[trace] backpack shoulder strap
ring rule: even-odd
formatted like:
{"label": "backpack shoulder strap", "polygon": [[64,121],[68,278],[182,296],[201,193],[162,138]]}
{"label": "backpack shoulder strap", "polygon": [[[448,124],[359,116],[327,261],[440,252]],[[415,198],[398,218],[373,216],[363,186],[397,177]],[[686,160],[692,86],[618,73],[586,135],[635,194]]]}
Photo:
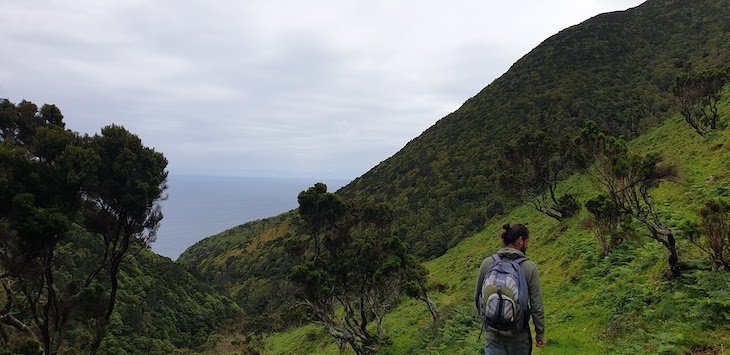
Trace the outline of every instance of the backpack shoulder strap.
{"label": "backpack shoulder strap", "polygon": [[518,276],[519,289],[524,292],[520,292],[518,301],[525,311],[528,308],[529,296],[528,297],[529,289],[528,284],[524,273],[521,268],[520,264],[528,259],[523,256],[521,256],[513,260],[510,260],[510,262]]}
{"label": "backpack shoulder strap", "polygon": [[497,253],[493,254],[492,256],[495,262],[497,262],[501,261],[501,259]]}

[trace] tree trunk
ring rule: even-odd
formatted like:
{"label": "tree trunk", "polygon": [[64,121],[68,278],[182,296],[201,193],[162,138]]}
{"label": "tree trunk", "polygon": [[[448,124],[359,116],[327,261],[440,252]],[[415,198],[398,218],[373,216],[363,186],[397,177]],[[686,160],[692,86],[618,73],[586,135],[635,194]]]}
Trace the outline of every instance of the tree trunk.
{"label": "tree trunk", "polygon": [[0,278],[0,284],[2,284],[5,294],[6,299],[6,303],[1,312],[0,310],[0,322],[4,323],[13,327],[18,330],[34,337],[36,337],[31,328],[19,320],[15,317],[9,312],[12,307],[14,301],[13,292],[10,283],[4,278]]}
{"label": "tree trunk", "polygon": [[674,235],[670,232],[667,236],[667,243],[670,254],[668,260],[669,265],[670,269],[672,275],[675,279],[680,277],[681,273],[680,272],[679,258],[676,246],[676,241]]}
{"label": "tree trunk", "polygon": [[676,245],[676,240],[671,230],[663,227],[654,225],[643,220],[644,223],[650,230],[652,238],[662,243],[669,252],[668,262],[671,275],[675,279],[681,276],[678,253]]}
{"label": "tree trunk", "polygon": [[442,324],[442,321],[439,310],[435,303],[428,297],[427,293],[424,293],[418,298],[422,301],[428,306],[428,308],[433,320],[433,324],[438,327]]}
{"label": "tree trunk", "polygon": [[563,221],[562,220],[562,216],[554,212],[546,198],[544,199],[534,197],[531,202],[532,206],[538,211],[554,219],[559,222]]}
{"label": "tree trunk", "polygon": [[99,325],[96,333],[94,339],[90,353],[93,354],[97,354],[103,339],[106,333],[109,321],[114,309],[118,286],[118,274],[120,266],[118,263],[113,262],[110,266],[110,295],[105,314]]}
{"label": "tree trunk", "polygon": [[51,335],[50,328],[52,318],[51,311],[52,306],[57,302],[54,288],[53,267],[52,269],[53,259],[53,246],[49,247],[49,251],[45,259],[45,271],[44,275],[46,286],[47,297],[43,312],[44,322],[40,327],[44,345],[44,354],[49,355],[54,354],[53,345],[53,336]]}
{"label": "tree trunk", "polygon": [[549,208],[546,208],[539,210],[546,215],[554,219],[559,222],[562,222],[563,217],[561,215],[554,212]]}
{"label": "tree trunk", "polygon": [[11,326],[20,331],[27,334],[27,335],[31,335],[34,336],[33,332],[30,327],[23,323],[15,317],[11,315],[8,314],[1,317],[0,320],[1,322]]}

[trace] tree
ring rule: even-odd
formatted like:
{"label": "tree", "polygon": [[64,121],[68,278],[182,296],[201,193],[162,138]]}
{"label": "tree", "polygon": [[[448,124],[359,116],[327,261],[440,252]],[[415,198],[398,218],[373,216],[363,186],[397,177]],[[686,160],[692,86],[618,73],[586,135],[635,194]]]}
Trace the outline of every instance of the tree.
{"label": "tree", "polygon": [[586,172],[601,189],[609,200],[615,212],[625,216],[630,216],[642,224],[648,231],[651,238],[661,243],[669,251],[668,264],[673,277],[680,277],[680,268],[675,235],[673,231],[666,226],[656,209],[650,190],[672,174],[672,168],[667,166],[660,166],[660,158],[655,155],[642,156],[629,152],[625,140],[601,133],[595,121],[588,121],[577,140],[582,149],[577,159],[578,165],[584,167]]}
{"label": "tree", "polygon": [[[426,271],[409,252],[407,248],[391,231],[392,211],[385,205],[367,205],[359,206],[327,191],[326,185],[320,183],[299,194],[300,216],[309,235],[301,239],[289,240],[286,248],[297,261],[290,274],[300,305],[304,307],[313,323],[323,325],[331,335],[343,344],[349,344],[357,354],[375,353],[386,336],[381,323],[385,314],[404,294],[418,298],[427,303],[436,322],[439,312],[427,295],[425,285]],[[370,328],[370,324],[375,324],[377,330],[374,334]]]}
{"label": "tree", "polygon": [[718,108],[718,104],[721,98],[722,90],[724,86],[730,79],[730,71],[726,70],[707,70],[696,73],[686,73],[676,77],[674,85],[672,86],[671,91],[675,99],[675,105],[682,115],[687,123],[699,134],[703,137],[710,131],[718,128],[720,118]]}
{"label": "tree", "polygon": [[556,138],[554,133],[548,131],[526,132],[505,149],[504,157],[500,162],[501,173],[499,179],[500,185],[507,193],[509,197],[515,197],[521,202],[528,202],[537,210],[559,221],[574,215],[580,208],[576,196],[572,194],[558,195],[557,190],[558,183],[568,177],[572,170],[573,166],[575,146],[568,137]]}
{"label": "tree", "polygon": [[6,301],[0,314],[0,321],[26,335],[39,339],[45,354],[57,353],[62,345],[72,311],[76,287],[62,276],[65,265],[63,258],[59,256],[59,246],[64,245],[72,232],[73,222],[82,204],[83,188],[95,171],[93,151],[84,146],[84,139],[73,132],[65,130],[60,112],[53,105],[44,105],[40,114],[33,103],[25,101],[16,106],[4,100],[1,104],[3,117],[2,142],[0,146],[0,234],[0,246],[3,252],[0,258],[0,275]]}
{"label": "tree", "polygon": [[[16,106],[3,99],[0,103],[0,254],[0,280],[4,299],[0,305],[0,334],[7,345],[12,339],[2,326],[8,326],[21,334],[38,340],[45,354],[62,353],[65,336],[71,323],[78,328],[85,324],[95,331],[91,352],[97,352],[103,338],[116,301],[119,269],[133,247],[144,248],[154,238],[158,223],[162,217],[158,203],[165,188],[167,162],[163,155],[143,146],[138,137],[117,126],[104,127],[100,136],[88,137],[65,129],[61,112],[54,105],[44,105],[39,111],[34,103],[24,101]],[[108,286],[99,281],[102,273],[107,275]]]}
{"label": "tree", "polygon": [[346,203],[342,199],[335,195],[327,192],[327,186],[322,183],[317,183],[313,187],[301,192],[298,196],[299,210],[299,215],[307,222],[308,234],[312,237],[315,250],[314,261],[318,258],[320,252],[322,239],[321,234],[325,231],[328,226],[331,226],[344,217],[347,209]]}
{"label": "tree", "polygon": [[719,199],[714,199],[706,202],[704,207],[700,211],[701,223],[689,221],[683,224],[682,229],[687,238],[709,256],[713,264],[715,270],[730,271],[730,201]]}
{"label": "tree", "polygon": [[132,248],[147,248],[155,239],[162,215],[159,203],[164,198],[163,194],[167,187],[167,161],[162,154],[144,146],[139,138],[120,126],[112,125],[102,128],[101,135],[94,136],[93,141],[96,152],[100,158],[98,173],[98,184],[88,192],[88,199],[94,206],[89,210],[87,229],[102,235],[104,244],[102,264],[95,270],[96,274],[106,268],[110,288],[105,313],[98,325],[91,352],[97,352],[106,333],[106,329],[114,310],[118,288],[119,271]]}

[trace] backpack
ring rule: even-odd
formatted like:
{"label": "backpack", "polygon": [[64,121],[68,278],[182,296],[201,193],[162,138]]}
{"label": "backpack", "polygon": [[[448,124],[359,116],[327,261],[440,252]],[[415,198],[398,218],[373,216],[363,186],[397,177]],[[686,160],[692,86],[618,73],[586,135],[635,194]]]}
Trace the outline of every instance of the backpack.
{"label": "backpack", "polygon": [[496,254],[492,256],[495,261],[487,272],[481,286],[479,302],[479,313],[486,330],[505,336],[513,336],[524,330],[526,323],[526,317],[528,310],[529,291],[526,278],[519,264],[527,259],[523,256],[514,260],[502,259]]}

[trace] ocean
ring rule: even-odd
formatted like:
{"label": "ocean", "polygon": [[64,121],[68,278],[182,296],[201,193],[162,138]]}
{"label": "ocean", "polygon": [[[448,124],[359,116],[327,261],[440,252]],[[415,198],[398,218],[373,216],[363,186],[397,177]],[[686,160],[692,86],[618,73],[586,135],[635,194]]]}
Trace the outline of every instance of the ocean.
{"label": "ocean", "polygon": [[297,194],[321,181],[327,184],[329,191],[334,192],[350,181],[339,179],[283,178],[225,177],[170,176],[168,180],[167,200],[162,202],[162,210],[164,217],[159,228],[156,241],[151,245],[151,249],[158,254],[169,257],[174,260],[190,246],[205,238],[250,221],[271,217],[298,207]]}

